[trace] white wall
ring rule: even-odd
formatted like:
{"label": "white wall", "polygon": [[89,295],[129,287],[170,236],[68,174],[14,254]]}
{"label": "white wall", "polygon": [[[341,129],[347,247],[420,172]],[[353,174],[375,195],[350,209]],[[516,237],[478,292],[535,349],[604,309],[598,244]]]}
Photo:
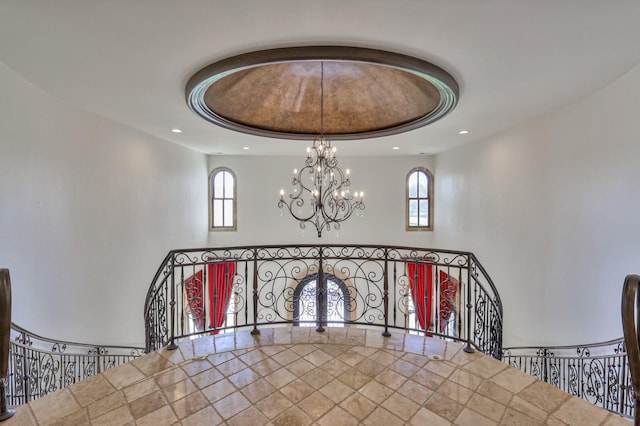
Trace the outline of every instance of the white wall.
{"label": "white wall", "polygon": [[34,87],[0,63],[0,267],[10,268],[13,287],[13,321],[22,326],[47,337],[88,342],[123,344],[140,344],[144,342],[143,304],[148,286],[157,268],[170,248],[205,245],[207,235],[207,161],[206,156],[147,135],[69,106]]}
{"label": "white wall", "polygon": [[605,340],[621,336],[620,315],[621,286],[626,273],[640,273],[640,199],[638,195],[640,147],[638,116],[640,109],[640,65],[606,88],[572,105],[527,124],[489,139],[437,155],[435,159],[436,204],[436,246],[473,250],[495,281],[505,305],[505,341],[506,345],[584,343]]}
{"label": "white wall", "polygon": [[[431,169],[433,160],[431,156],[363,157],[338,157],[340,168],[351,171],[352,191],[365,191],[365,204],[364,217],[353,216],[342,224],[340,231],[323,231],[322,238],[318,238],[314,227],[310,224],[303,232],[288,211],[277,208],[280,188],[290,191],[294,167],[300,169],[304,164],[306,148],[310,143],[300,142],[300,149],[296,156],[280,157],[209,156],[209,170],[224,166],[233,170],[237,177],[238,191],[238,232],[209,232],[209,245],[218,247],[249,244],[350,244],[348,243],[403,245],[431,247],[433,232],[405,232],[405,189],[407,173],[414,167],[422,166]],[[339,153],[340,143],[336,143]]]}

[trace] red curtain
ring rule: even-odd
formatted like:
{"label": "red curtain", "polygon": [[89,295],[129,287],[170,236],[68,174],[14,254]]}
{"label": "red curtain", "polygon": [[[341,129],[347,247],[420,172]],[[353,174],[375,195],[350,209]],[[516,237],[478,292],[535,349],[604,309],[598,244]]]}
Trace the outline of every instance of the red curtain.
{"label": "red curtain", "polygon": [[456,309],[456,295],[458,288],[459,281],[441,270],[439,274],[440,290],[440,311],[439,315],[440,324],[439,328],[441,333],[445,332],[450,316]]}
{"label": "red curtain", "polygon": [[224,324],[226,315],[227,308],[231,293],[235,271],[235,262],[221,262],[208,264],[208,271],[209,283],[208,287],[211,325],[214,329],[213,334],[219,334],[218,329]]}
{"label": "red curtain", "polygon": [[407,273],[409,278],[411,294],[414,304],[417,319],[420,327],[425,330],[429,330],[432,312],[432,299],[433,295],[432,286],[432,271],[433,265],[425,263],[414,263],[407,263]]}
{"label": "red curtain", "polygon": [[198,272],[184,281],[184,287],[185,295],[190,312],[195,325],[196,331],[203,331],[205,326],[203,291],[203,284],[202,280],[203,276],[203,271],[198,271]]}

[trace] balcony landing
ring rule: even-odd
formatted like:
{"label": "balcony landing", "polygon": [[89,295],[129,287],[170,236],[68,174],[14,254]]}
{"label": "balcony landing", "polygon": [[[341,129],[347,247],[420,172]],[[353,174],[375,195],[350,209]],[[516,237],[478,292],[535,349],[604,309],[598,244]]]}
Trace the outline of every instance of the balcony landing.
{"label": "balcony landing", "polygon": [[628,425],[632,422],[578,399],[488,356],[463,353],[461,344],[395,332],[388,338],[382,337],[379,329],[331,328],[319,334],[314,329],[283,327],[263,330],[255,337],[245,331],[180,342],[176,351],[160,350],[17,408],[17,414],[2,425],[180,425],[184,426],[224,424],[235,425],[354,425],[358,424],[373,425],[538,425]]}

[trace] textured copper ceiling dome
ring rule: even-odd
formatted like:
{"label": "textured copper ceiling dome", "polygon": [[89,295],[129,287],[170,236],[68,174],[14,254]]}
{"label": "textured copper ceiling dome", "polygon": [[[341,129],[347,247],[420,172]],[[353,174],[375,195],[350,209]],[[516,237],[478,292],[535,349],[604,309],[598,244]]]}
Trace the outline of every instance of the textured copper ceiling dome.
{"label": "textured copper ceiling dome", "polygon": [[197,73],[189,80],[186,90],[187,102],[191,109],[207,120],[224,127],[245,133],[289,139],[311,139],[320,132],[333,139],[358,139],[399,133],[423,126],[439,119],[455,107],[458,97],[458,86],[453,77],[437,66],[413,57],[385,51],[350,47],[314,46],[265,50],[245,54],[222,60],[208,66]]}

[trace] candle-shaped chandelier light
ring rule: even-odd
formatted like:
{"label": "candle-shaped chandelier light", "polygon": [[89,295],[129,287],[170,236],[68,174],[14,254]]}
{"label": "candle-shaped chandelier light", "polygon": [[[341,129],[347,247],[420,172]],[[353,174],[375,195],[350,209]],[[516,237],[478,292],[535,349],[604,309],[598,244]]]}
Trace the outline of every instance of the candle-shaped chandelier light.
{"label": "candle-shaped chandelier light", "polygon": [[340,223],[348,219],[357,210],[361,210],[365,208],[363,201],[364,192],[350,192],[351,185],[349,168],[344,172],[338,166],[338,160],[336,154],[336,147],[332,147],[330,142],[324,135],[324,65],[321,61],[320,96],[320,135],[314,139],[312,146],[307,148],[305,166],[300,170],[294,169],[292,182],[293,188],[287,199],[285,199],[285,190],[281,189],[278,205],[282,210],[285,206],[294,218],[298,220],[301,228],[306,229],[306,223],[311,223],[316,227],[318,238],[322,236],[322,230],[330,230],[332,225],[336,230],[340,229]]}

